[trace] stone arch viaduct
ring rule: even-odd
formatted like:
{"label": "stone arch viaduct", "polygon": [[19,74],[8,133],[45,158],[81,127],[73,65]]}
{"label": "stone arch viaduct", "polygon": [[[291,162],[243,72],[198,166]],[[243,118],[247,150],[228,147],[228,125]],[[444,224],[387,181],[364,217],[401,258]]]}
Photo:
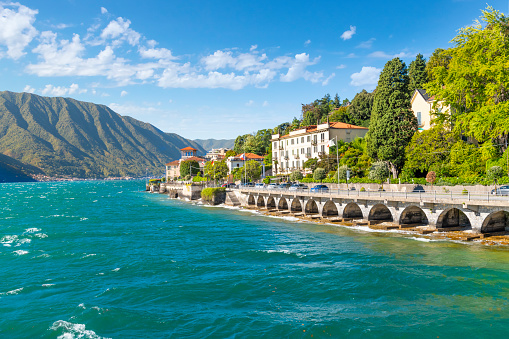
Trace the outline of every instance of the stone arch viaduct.
{"label": "stone arch viaduct", "polygon": [[235,191],[241,205],[285,211],[307,215],[316,215],[323,218],[332,217],[392,222],[398,225],[425,225],[441,230],[460,228],[478,233],[488,233],[509,231],[509,199],[491,201],[479,200],[466,201],[467,198],[436,199],[436,197],[408,196],[393,196],[380,194],[379,196],[351,196],[341,192],[335,194],[329,193],[319,194],[321,193],[283,191],[275,192],[246,188]]}

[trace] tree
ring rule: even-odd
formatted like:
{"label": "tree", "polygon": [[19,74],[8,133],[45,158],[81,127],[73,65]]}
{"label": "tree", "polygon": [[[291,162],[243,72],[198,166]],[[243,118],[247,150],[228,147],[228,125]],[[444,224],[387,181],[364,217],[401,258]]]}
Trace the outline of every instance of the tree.
{"label": "tree", "polygon": [[433,187],[433,184],[436,180],[437,179],[436,174],[434,171],[431,171],[427,173],[426,177],[426,181],[431,184],[431,187]]}
{"label": "tree", "polygon": [[306,160],[303,167],[311,169],[312,173],[317,167],[318,163],[318,159],[316,158],[311,158],[307,160]]}
{"label": "tree", "polygon": [[[250,160],[245,163],[245,170],[248,178],[252,179],[250,180],[255,180],[260,178],[261,174],[261,166],[259,162],[255,160]],[[244,171],[241,172],[244,173]]]}
{"label": "tree", "polygon": [[441,48],[437,48],[430,57],[426,65],[426,74],[429,82],[430,81],[435,79],[434,74],[435,68],[440,67],[444,69],[448,69],[448,66],[451,58],[448,51]]}
{"label": "tree", "polygon": [[413,135],[417,130],[417,120],[412,112],[410,108],[410,99],[408,89],[408,84],[409,80],[406,67],[403,61],[398,58],[395,58],[387,62],[380,76],[376,90],[370,124],[369,131],[366,137],[367,141],[367,150],[370,157],[387,162],[395,179],[398,175],[399,170],[403,167],[405,159],[404,152]]}
{"label": "tree", "polygon": [[185,160],[187,161],[182,161],[180,164],[180,176],[183,178],[188,176],[189,175],[197,175],[200,171],[199,165],[197,161],[195,160]]}
{"label": "tree", "polygon": [[347,107],[340,107],[336,109],[335,108],[333,112],[330,116],[326,116],[322,118],[322,123],[326,123],[328,117],[330,123],[331,122],[337,122],[352,123],[352,119],[350,117],[348,113]]}
{"label": "tree", "polygon": [[424,84],[427,83],[428,79],[426,69],[426,61],[422,54],[418,54],[415,60],[411,62],[408,70],[409,80],[409,92],[411,97],[416,89],[422,89]]}
{"label": "tree", "polygon": [[363,89],[362,91],[356,94],[351,104],[347,109],[348,114],[354,124],[367,127],[369,124],[373,104],[374,94],[373,92],[370,93]]}
{"label": "tree", "polygon": [[447,66],[439,65],[431,68],[432,80],[425,86],[429,94],[435,96],[436,100],[451,107],[450,118],[456,132],[472,137],[481,142],[499,139],[506,143],[509,132],[509,66],[509,18],[490,7],[482,11],[481,20],[487,25],[483,26],[479,20],[473,25],[460,29],[458,35],[451,41],[456,45],[446,52],[451,57]]}
{"label": "tree", "polygon": [[228,150],[225,154],[225,159],[228,159],[229,157],[237,155],[237,153],[233,150]]}
{"label": "tree", "polygon": [[303,177],[302,173],[299,171],[293,171],[290,175],[290,180],[293,181],[298,181],[302,179]]}
{"label": "tree", "polygon": [[493,166],[487,171],[487,175],[489,179],[493,180],[498,179],[504,176],[505,173],[504,172],[503,168],[499,166]]}
{"label": "tree", "polygon": [[338,176],[340,180],[346,180],[347,178],[347,172],[349,169],[347,165],[343,165],[339,167],[337,173],[337,178]]}
{"label": "tree", "polygon": [[338,108],[341,107],[341,103],[340,98],[338,94],[337,92],[333,100],[333,104],[334,108]]}
{"label": "tree", "polygon": [[313,179],[316,181],[320,181],[326,178],[326,173],[325,169],[321,168],[316,168],[313,173]]}
{"label": "tree", "polygon": [[382,161],[378,161],[374,163],[373,164],[369,171],[369,176],[368,176],[370,180],[377,180],[381,182],[382,182],[389,177],[390,172],[386,162]]}
{"label": "tree", "polygon": [[234,143],[234,147],[233,150],[234,150],[236,154],[244,153],[244,142],[245,144],[247,137],[250,135],[248,134],[244,134],[246,135],[241,135],[237,137]]}
{"label": "tree", "polygon": [[204,175],[215,180],[225,178],[228,174],[229,171],[226,163],[223,159],[222,161],[214,161],[214,162],[213,166],[211,161],[207,162],[206,163],[204,167]]}

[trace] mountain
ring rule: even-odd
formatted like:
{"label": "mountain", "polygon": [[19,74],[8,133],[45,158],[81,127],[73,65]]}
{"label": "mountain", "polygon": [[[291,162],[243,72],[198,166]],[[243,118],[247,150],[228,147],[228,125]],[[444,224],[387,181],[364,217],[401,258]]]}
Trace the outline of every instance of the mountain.
{"label": "mountain", "polygon": [[140,176],[147,173],[159,174],[163,172],[165,163],[180,158],[180,149],[189,146],[196,148],[199,154],[206,154],[205,150],[198,144],[173,133],[165,133],[150,124],[142,122],[130,117],[119,115],[106,106],[60,97],[44,97],[27,93],[16,93],[5,91],[0,93],[0,153],[32,167],[26,167],[26,173],[32,173],[36,168],[49,176],[69,176],[85,178],[99,178],[115,176]]}
{"label": "mountain", "polygon": [[219,139],[221,140],[213,139],[195,139],[193,141],[200,145],[205,150],[209,151],[212,149],[222,148],[226,148],[233,149],[234,145],[235,139]]}
{"label": "mountain", "polygon": [[41,170],[35,167],[28,165],[26,165],[12,158],[2,154],[0,154],[0,183],[11,182],[32,182],[37,181],[30,176],[26,173],[37,174],[42,174]]}

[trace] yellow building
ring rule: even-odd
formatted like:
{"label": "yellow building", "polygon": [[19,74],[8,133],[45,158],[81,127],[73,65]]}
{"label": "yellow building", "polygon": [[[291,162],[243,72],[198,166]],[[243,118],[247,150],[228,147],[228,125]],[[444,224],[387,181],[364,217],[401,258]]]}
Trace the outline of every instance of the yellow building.
{"label": "yellow building", "polygon": [[[418,129],[421,131],[430,129],[432,124],[431,122],[432,118],[433,106],[435,102],[434,97],[435,96],[429,97],[424,89],[416,89],[413,94],[411,101],[411,107],[413,112],[417,119],[418,123]],[[436,108],[438,112],[447,112],[451,109],[447,106],[444,107],[439,101]]]}

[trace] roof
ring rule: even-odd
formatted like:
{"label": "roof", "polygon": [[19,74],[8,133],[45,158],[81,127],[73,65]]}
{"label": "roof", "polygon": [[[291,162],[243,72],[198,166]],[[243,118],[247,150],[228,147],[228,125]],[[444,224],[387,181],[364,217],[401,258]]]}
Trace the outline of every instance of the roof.
{"label": "roof", "polygon": [[341,122],[333,122],[330,124],[330,128],[339,129],[367,129],[369,128],[354,125]]}
{"label": "roof", "polygon": [[[250,153],[245,153],[247,160],[262,160],[265,158],[262,156],[260,156],[256,154]],[[239,154],[233,157],[232,156],[233,160],[243,160],[240,158],[244,155],[243,154]]]}
{"label": "roof", "polygon": [[197,157],[195,156],[191,156],[193,157],[189,157],[181,160],[186,161],[193,160],[199,162],[199,163],[202,162],[207,161],[206,159]]}
{"label": "roof", "polygon": [[180,161],[179,163],[179,160],[175,160],[173,161],[172,161],[166,164],[166,166],[175,166],[179,165]]}
{"label": "roof", "polygon": [[435,97],[436,96],[431,96],[431,97],[427,94],[425,89],[416,89],[416,93],[417,92],[422,96],[425,101],[429,102],[434,101]]}
{"label": "roof", "polygon": [[182,149],[179,150],[184,151],[196,151],[198,150],[191,147],[186,147]]}

